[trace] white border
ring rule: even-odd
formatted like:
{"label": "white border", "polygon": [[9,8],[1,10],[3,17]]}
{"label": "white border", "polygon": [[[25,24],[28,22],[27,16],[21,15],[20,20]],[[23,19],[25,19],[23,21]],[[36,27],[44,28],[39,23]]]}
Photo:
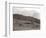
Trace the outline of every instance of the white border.
{"label": "white border", "polygon": [[[41,13],[40,13],[40,18],[42,18],[40,20],[41,21],[41,24],[40,25],[41,25],[41,30],[38,30],[37,31],[35,30],[33,31],[33,30],[29,30],[29,31],[14,31],[14,32],[12,31],[13,28],[12,27],[13,27],[13,21],[12,21],[13,19],[12,19],[13,16],[12,16],[12,8],[13,6],[16,6],[15,4],[12,4],[9,6],[10,8],[9,10],[10,10],[10,30],[8,32],[9,32],[8,35],[9,36],[9,33],[10,33],[10,36],[16,36],[16,34],[19,34],[22,35],[24,33],[24,34],[27,34],[30,33],[30,34],[33,34],[34,33],[34,34],[41,34],[42,32],[45,32],[44,28],[45,29],[45,26],[43,22],[44,22],[44,16],[43,15],[44,15],[44,11],[43,11],[44,10],[44,7],[43,6],[35,6],[35,7],[39,7],[40,8],[40,11]],[[34,7],[34,6],[33,6]],[[9,18],[9,17],[8,17]],[[9,21],[8,22],[9,22]],[[8,27],[9,27],[9,26]]]}

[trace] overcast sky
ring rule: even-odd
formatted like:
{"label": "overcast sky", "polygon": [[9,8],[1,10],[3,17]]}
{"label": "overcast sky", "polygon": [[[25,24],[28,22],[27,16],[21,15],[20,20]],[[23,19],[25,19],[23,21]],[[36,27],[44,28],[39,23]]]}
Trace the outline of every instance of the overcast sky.
{"label": "overcast sky", "polygon": [[40,9],[32,8],[13,8],[14,10],[13,9],[13,14],[21,14],[26,16],[30,16],[40,19]]}

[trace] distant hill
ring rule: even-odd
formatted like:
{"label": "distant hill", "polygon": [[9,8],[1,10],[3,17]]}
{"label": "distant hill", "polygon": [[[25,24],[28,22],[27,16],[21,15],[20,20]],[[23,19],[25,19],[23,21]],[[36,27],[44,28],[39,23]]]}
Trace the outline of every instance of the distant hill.
{"label": "distant hill", "polygon": [[26,16],[18,14],[13,14],[13,18],[15,18],[19,20],[23,20],[28,21],[36,22],[40,24],[40,20],[36,18],[30,16]]}

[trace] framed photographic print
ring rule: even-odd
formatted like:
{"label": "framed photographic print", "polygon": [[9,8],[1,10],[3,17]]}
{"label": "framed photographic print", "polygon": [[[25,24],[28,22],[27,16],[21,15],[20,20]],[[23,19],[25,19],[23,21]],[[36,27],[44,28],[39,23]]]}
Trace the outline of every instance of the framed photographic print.
{"label": "framed photographic print", "polygon": [[44,26],[43,22],[43,18],[42,20],[43,16],[43,6],[45,5],[41,4],[31,4],[19,3],[10,3],[8,4],[8,8],[7,19],[8,17],[7,22],[8,22],[7,27],[8,28],[7,30],[8,32],[7,33],[8,37],[9,35],[13,37],[14,36],[15,38],[17,33],[18,34],[21,36],[21,34],[29,34],[27,33],[34,34],[40,34],[40,33],[45,31],[43,30],[44,28],[43,24]]}

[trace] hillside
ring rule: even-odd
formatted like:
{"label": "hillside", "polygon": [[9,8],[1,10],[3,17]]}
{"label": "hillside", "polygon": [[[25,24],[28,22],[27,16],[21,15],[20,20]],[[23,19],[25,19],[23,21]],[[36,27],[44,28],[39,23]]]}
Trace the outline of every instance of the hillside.
{"label": "hillside", "polygon": [[16,30],[36,30],[40,29],[40,20],[30,16],[26,16],[18,14],[13,14],[13,28],[14,32]]}

